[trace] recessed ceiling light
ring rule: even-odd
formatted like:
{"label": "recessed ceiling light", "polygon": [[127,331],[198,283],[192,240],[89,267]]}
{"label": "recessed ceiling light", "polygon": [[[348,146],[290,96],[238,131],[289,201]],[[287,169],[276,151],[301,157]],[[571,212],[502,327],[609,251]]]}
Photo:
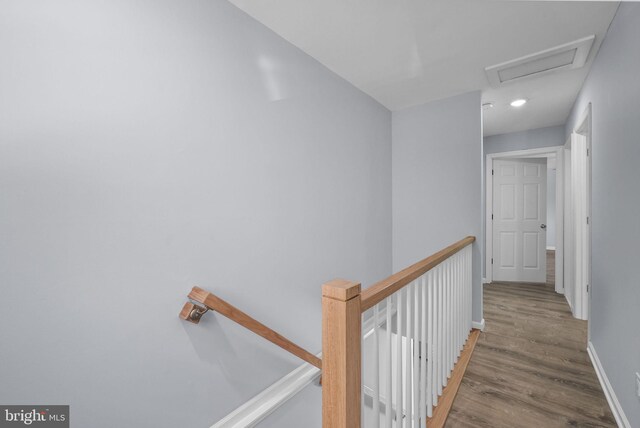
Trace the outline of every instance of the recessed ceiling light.
{"label": "recessed ceiling light", "polygon": [[527,100],[525,99],[516,99],[510,103],[511,106],[516,107],[520,107],[527,103]]}
{"label": "recessed ceiling light", "polygon": [[482,107],[485,111],[486,110],[490,109],[494,107],[494,104],[490,102],[488,102],[483,104],[482,103]]}

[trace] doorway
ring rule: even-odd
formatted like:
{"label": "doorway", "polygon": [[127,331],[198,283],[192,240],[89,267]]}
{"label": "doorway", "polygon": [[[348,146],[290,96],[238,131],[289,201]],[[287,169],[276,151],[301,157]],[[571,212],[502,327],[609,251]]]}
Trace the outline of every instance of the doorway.
{"label": "doorway", "polygon": [[[565,146],[552,147],[488,154],[486,158],[486,226],[485,249],[486,253],[484,282],[488,283],[499,280],[520,281],[546,283],[546,269],[540,268],[547,263],[546,249],[547,234],[553,233],[553,239],[547,239],[555,244],[555,255],[553,263],[555,274],[555,291],[564,295],[564,164]],[[499,238],[509,244],[509,233],[497,237],[495,232],[505,231],[501,224],[496,227],[496,216],[494,202],[494,197],[500,198],[494,190],[494,180],[496,176],[496,166],[510,161],[522,163],[523,186],[524,184],[524,166],[529,165],[527,174],[532,175],[534,171],[539,175],[544,169],[540,168],[534,169],[531,165],[539,165],[545,161],[545,167],[552,164],[555,169],[555,209],[547,218],[539,199],[547,189],[540,188],[537,193],[532,185],[528,190],[530,199],[537,195],[538,206],[530,203],[527,217],[531,217],[527,231],[523,224],[520,239],[523,254],[521,266],[523,271],[528,269],[528,274],[536,275],[505,278],[496,268],[496,259],[497,251],[504,251]],[[521,208],[523,219],[525,215],[523,206],[525,196],[523,187],[521,200],[517,203]],[[529,258],[525,261],[524,235],[526,231]],[[551,221],[555,226],[547,233],[546,224]],[[535,182],[535,177],[529,176],[527,180]],[[542,187],[542,177],[539,177],[538,185]],[[517,268],[513,268],[510,272],[517,273]],[[509,211],[501,214],[509,215]]]}
{"label": "doorway", "polygon": [[[579,120],[569,139],[564,146],[490,154],[486,158],[486,189],[485,284],[499,280],[536,282],[525,277],[505,279],[495,265],[497,251],[504,252],[496,233],[505,230],[500,226],[496,229],[494,198],[499,197],[494,190],[495,166],[506,160],[511,161],[546,157],[548,163],[554,162],[556,167],[555,184],[555,292],[565,295],[574,317],[585,320],[589,318],[591,270],[591,168],[591,105],[589,105]],[[533,249],[533,235],[530,235],[530,245]]]}

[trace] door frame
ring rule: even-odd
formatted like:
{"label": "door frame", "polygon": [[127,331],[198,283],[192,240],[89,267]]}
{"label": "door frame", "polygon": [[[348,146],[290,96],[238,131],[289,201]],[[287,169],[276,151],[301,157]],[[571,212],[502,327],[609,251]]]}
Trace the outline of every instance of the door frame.
{"label": "door frame", "polygon": [[[586,262],[587,266],[585,268],[587,278],[579,289],[575,286],[579,284],[574,284],[573,296],[581,304],[575,305],[570,304],[574,317],[588,321],[591,310],[592,269],[592,244],[591,240],[592,214],[592,124],[592,105],[589,103],[578,119],[571,133],[576,133],[585,136],[587,153],[585,166],[586,170],[585,197],[587,221],[585,231],[583,250],[587,252]],[[571,149],[571,134],[565,146],[566,148]],[[571,257],[571,248],[568,249],[567,257]],[[572,219],[567,218],[567,222],[570,223]],[[588,337],[590,336],[590,332],[588,328]]]}
{"label": "door frame", "polygon": [[548,155],[555,155],[556,161],[556,209],[555,216],[556,222],[555,285],[555,292],[564,294],[564,244],[563,240],[564,234],[564,145],[550,147],[487,154],[486,158],[485,179],[486,186],[485,243],[485,283],[491,283],[493,279],[493,267],[491,262],[493,255],[493,223],[491,218],[493,209],[493,160],[499,158],[515,158],[548,157]]}

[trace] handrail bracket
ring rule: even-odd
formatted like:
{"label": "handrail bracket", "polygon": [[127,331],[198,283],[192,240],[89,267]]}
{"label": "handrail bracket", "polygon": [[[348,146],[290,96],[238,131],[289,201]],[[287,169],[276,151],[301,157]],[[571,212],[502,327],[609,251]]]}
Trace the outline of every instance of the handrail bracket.
{"label": "handrail bracket", "polygon": [[199,305],[192,302],[188,302],[184,304],[184,305],[179,315],[181,319],[197,324],[199,323],[202,317],[205,313],[209,311],[209,308],[204,306]]}

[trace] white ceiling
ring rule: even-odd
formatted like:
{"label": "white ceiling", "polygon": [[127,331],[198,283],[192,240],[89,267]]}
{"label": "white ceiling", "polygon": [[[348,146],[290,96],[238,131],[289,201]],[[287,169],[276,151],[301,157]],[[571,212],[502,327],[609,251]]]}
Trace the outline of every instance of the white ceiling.
{"label": "white ceiling", "polygon": [[[495,107],[484,112],[484,135],[491,135],[562,124],[566,119],[598,48],[617,9],[618,2],[497,1],[491,0],[229,0],[234,4],[313,57],[391,110],[396,110],[474,90],[483,90],[483,102],[493,102]],[[483,68],[576,40],[592,34],[597,37],[585,67],[491,88]],[[516,97],[528,98],[530,102],[520,109],[511,108],[508,103]]]}

